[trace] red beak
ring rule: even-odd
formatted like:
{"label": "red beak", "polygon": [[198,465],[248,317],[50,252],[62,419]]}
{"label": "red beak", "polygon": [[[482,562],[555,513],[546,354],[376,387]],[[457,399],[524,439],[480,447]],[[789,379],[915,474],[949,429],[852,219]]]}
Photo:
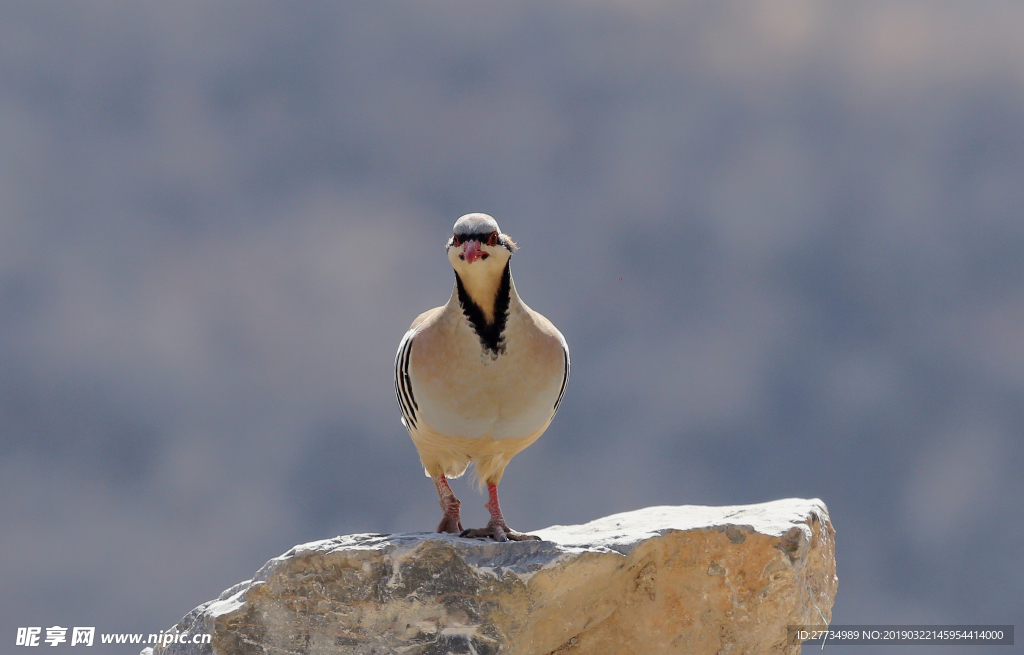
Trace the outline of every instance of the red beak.
{"label": "red beak", "polygon": [[480,242],[475,240],[467,241],[463,255],[466,262],[471,263],[478,259],[481,259],[485,253],[480,248]]}

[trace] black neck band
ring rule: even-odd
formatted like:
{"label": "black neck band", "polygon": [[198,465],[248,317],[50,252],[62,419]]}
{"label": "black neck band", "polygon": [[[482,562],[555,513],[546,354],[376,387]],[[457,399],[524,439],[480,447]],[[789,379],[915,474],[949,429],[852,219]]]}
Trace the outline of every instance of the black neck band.
{"label": "black neck band", "polygon": [[460,304],[467,319],[480,339],[483,348],[490,351],[494,357],[505,352],[505,345],[504,332],[509,309],[511,286],[510,267],[507,262],[503,272],[494,301],[493,321],[488,323],[482,309],[471,297],[466,290],[457,272],[456,277],[457,291]]}

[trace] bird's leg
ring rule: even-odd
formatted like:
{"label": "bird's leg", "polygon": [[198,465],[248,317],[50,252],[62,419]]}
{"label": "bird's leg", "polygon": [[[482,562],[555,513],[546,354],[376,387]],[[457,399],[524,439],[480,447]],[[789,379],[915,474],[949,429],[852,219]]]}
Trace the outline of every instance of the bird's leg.
{"label": "bird's leg", "polygon": [[460,508],[461,504],[452,491],[449,486],[445,476],[441,475],[433,478],[434,483],[439,496],[439,502],[443,512],[443,517],[437,529],[437,533],[459,533],[464,530],[461,523]]}
{"label": "bird's leg", "polygon": [[497,484],[488,483],[489,500],[485,507],[492,517],[485,528],[464,530],[459,536],[464,537],[484,537],[489,536],[500,542],[511,540],[517,541],[528,540],[540,540],[540,537],[517,532],[508,527],[502,515],[498,499]]}

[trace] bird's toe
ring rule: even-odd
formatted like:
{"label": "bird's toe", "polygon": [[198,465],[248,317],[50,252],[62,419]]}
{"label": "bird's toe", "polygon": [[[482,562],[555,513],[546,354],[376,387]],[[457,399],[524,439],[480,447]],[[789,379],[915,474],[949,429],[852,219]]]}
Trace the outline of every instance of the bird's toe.
{"label": "bird's toe", "polygon": [[541,540],[540,537],[519,532],[511,529],[506,525],[495,523],[489,523],[486,527],[477,529],[468,529],[461,532],[460,537],[481,538],[485,538],[489,537],[499,542],[514,541]]}
{"label": "bird's toe", "polygon": [[504,531],[500,526],[487,526],[487,527],[475,529],[467,529],[462,531],[459,536],[465,538],[486,538],[490,537],[500,542],[507,541],[508,539]]}
{"label": "bird's toe", "polygon": [[438,526],[437,533],[445,533],[454,534],[463,532],[463,527],[460,520],[454,518],[449,516],[445,516]]}

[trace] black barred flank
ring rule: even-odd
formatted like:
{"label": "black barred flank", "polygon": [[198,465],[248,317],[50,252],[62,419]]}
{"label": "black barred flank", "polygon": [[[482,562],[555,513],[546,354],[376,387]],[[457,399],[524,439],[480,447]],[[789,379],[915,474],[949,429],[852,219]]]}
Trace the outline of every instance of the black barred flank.
{"label": "black barred flank", "polygon": [[411,330],[402,341],[396,356],[395,371],[395,379],[396,393],[407,428],[411,430],[416,427],[416,413],[419,408],[414,396],[410,377],[408,372],[414,334]]}
{"label": "black barred flank", "polygon": [[483,310],[473,300],[465,289],[461,279],[456,271],[457,290],[460,304],[467,319],[480,339],[481,343],[485,350],[489,350],[495,358],[505,352],[505,340],[504,333],[509,309],[511,286],[510,265],[506,263],[494,302],[494,322],[487,323]]}
{"label": "black barred flank", "polygon": [[564,342],[562,345],[564,361],[564,369],[563,380],[561,386],[560,391],[553,408],[556,413],[562,400],[570,373],[570,359],[568,350]]}

